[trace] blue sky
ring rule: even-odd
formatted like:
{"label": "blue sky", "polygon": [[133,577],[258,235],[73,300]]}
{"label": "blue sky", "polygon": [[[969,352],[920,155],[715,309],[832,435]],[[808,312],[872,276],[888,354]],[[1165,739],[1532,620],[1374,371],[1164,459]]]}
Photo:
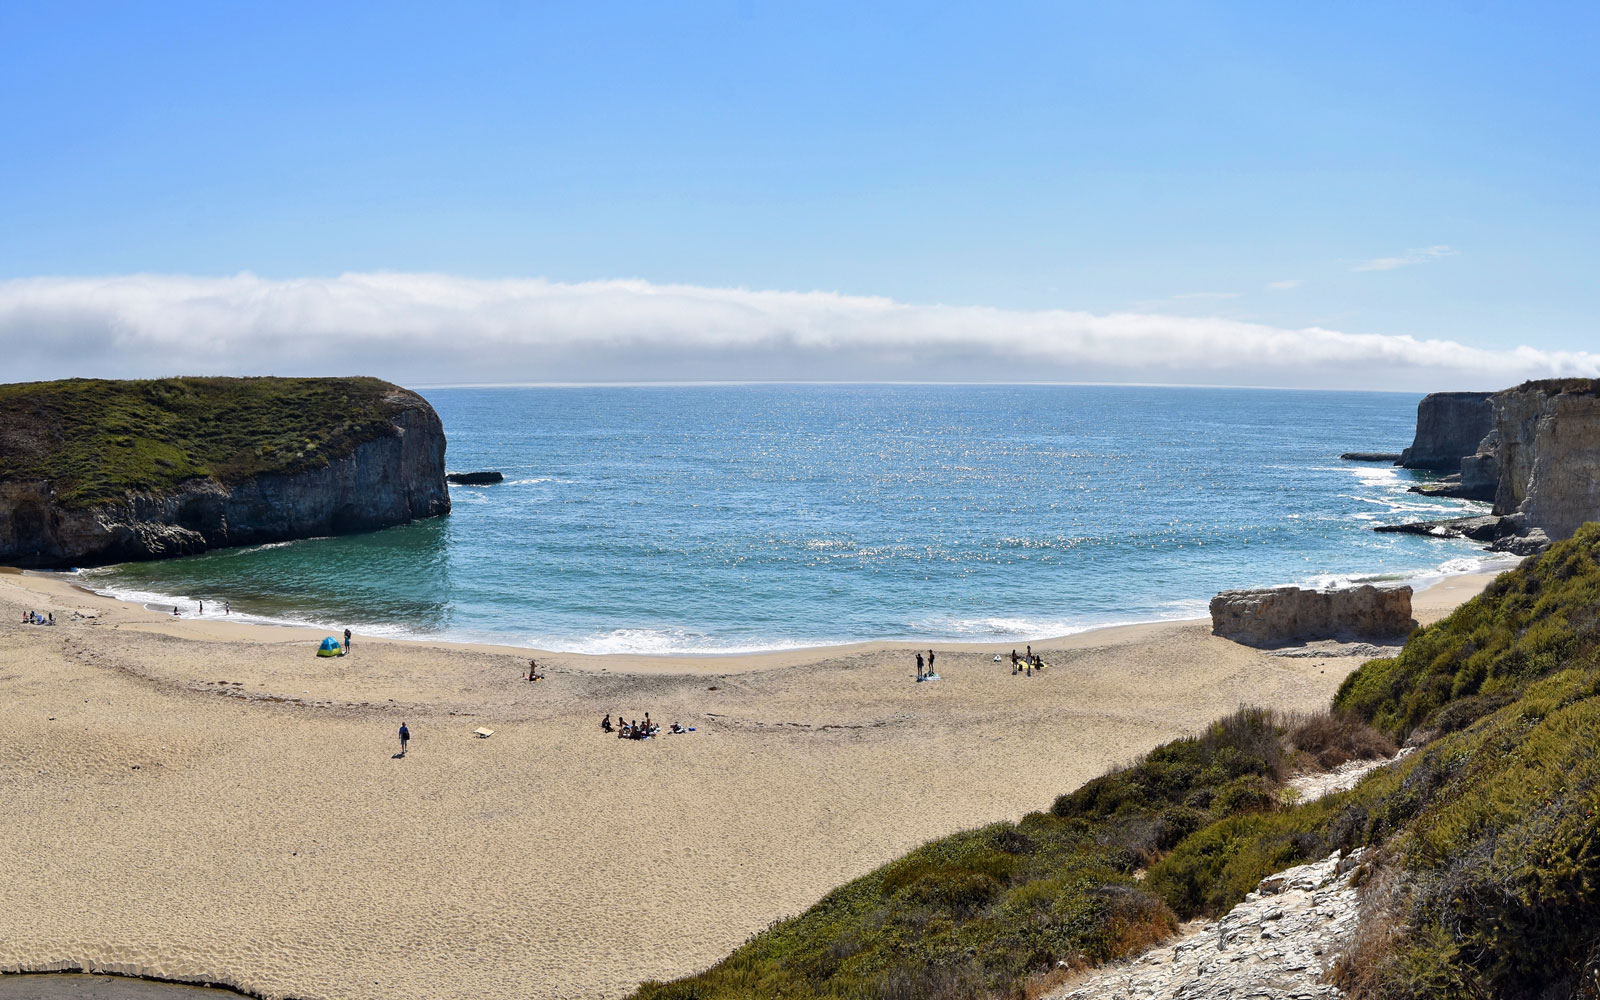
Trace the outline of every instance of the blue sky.
{"label": "blue sky", "polygon": [[[913,305],[1158,316],[1452,342],[1467,349],[1593,351],[1600,252],[1600,6],[1589,4],[1090,4],[933,6],[836,4],[556,5],[96,4],[0,3],[0,282],[54,277],[254,275],[269,282],[376,272],[577,283],[635,278],[654,286],[840,293]],[[62,302],[9,304],[0,284],[0,332],[54,309]],[[127,326],[135,307],[120,299],[99,322]],[[518,372],[523,378],[581,375],[600,353],[570,370]],[[1233,380],[1186,369],[1173,380]],[[1057,358],[1054,376],[1081,370]]]}

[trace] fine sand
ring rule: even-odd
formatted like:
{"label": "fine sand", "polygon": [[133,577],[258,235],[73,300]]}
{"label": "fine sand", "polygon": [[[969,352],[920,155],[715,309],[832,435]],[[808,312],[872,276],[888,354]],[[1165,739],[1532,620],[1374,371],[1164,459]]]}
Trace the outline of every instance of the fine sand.
{"label": "fine sand", "polygon": [[[1321,709],[1360,657],[1332,642],[1272,655],[1217,638],[1199,621],[1110,628],[1034,645],[1053,666],[1029,679],[990,659],[1011,646],[939,644],[937,683],[916,684],[910,644],[863,645],[766,655],[684,659],[536,654],[547,680],[526,682],[528,650],[357,639],[350,657],[322,660],[312,654],[323,632],[170,617],[79,591],[63,578],[0,572],[0,971],[73,966],[231,985],[267,997],[616,997],[646,978],[672,978],[705,967],[775,919],[799,912],[836,886],[933,837],[1037,810],[1090,777],[1247,703],[1293,710]],[[599,733],[601,715],[644,717],[696,727],[695,734],[628,743]],[[1417,618],[1429,622],[1480,590],[1490,576],[1459,577],[1416,595]],[[55,612],[56,628],[19,625],[23,608]],[[395,758],[401,720],[414,735],[406,758]]]}

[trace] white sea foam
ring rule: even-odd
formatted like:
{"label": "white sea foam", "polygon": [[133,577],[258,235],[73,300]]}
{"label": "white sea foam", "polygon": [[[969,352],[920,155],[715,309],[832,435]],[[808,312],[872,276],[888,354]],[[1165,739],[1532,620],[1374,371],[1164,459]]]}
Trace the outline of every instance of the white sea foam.
{"label": "white sea foam", "polygon": [[1478,557],[1455,557],[1431,567],[1371,574],[1318,574],[1296,581],[1295,585],[1305,588],[1322,590],[1367,585],[1377,586],[1403,584],[1412,586],[1414,590],[1423,590],[1453,576],[1505,571],[1513,567],[1520,561],[1518,557],[1503,554],[1487,552]]}
{"label": "white sea foam", "polygon": [[599,655],[618,654],[660,656],[734,655],[798,649],[841,644],[842,640],[809,642],[787,639],[730,641],[681,628],[619,628],[596,632],[579,639],[550,636],[533,636],[518,644],[558,652]]}

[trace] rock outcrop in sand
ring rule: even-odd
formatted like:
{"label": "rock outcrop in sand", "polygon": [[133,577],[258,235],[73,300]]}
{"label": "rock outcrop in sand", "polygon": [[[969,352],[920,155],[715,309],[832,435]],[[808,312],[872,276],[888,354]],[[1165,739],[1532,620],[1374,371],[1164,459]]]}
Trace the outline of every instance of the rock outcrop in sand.
{"label": "rock outcrop in sand", "polygon": [[[0,563],[29,567],[80,566],[190,554],[212,548],[372,530],[449,512],[450,503],[444,476],[445,439],[440,419],[426,401],[413,392],[375,380],[174,380],[151,383],[74,383],[65,404],[48,392],[60,383],[43,383],[38,395],[13,394],[0,437]],[[327,428],[319,440],[301,432],[293,458],[261,460],[274,449],[235,432],[226,447],[195,458],[198,446],[138,421],[109,430],[91,402],[97,386],[119,404],[129,385],[158,386],[201,382],[205,391],[182,399],[181,427],[189,429],[214,419],[220,439],[231,425],[260,426],[263,438],[285,426]],[[313,383],[314,391],[337,392],[348,382],[362,403],[358,415],[273,413],[298,397],[261,396],[258,384],[247,403],[237,403],[225,383]],[[128,487],[117,491],[77,469],[101,470],[96,457],[119,447],[113,456],[155,454],[154,461],[125,473]],[[194,469],[187,477],[136,478],[144,470]],[[217,400],[252,408],[248,414],[204,411]],[[83,454],[69,477],[49,471],[63,466],[61,454]],[[206,458],[222,469],[248,468],[248,474],[211,473]],[[161,407],[141,388],[133,402]],[[253,467],[236,457],[255,458]]]}
{"label": "rock outcrop in sand", "polygon": [[1458,471],[1463,458],[1477,451],[1479,442],[1493,429],[1494,415],[1488,392],[1440,392],[1427,395],[1418,404],[1417,428],[1413,443],[1401,453],[1398,464],[1405,467],[1451,472]]}
{"label": "rock outcrop in sand", "polygon": [[1305,590],[1293,586],[1265,589],[1224,591],[1211,600],[1210,607],[1214,634],[1251,646],[1268,647],[1322,639],[1370,639],[1404,637],[1415,628],[1411,605],[1412,589],[1408,586],[1382,588],[1367,585],[1326,591]]}

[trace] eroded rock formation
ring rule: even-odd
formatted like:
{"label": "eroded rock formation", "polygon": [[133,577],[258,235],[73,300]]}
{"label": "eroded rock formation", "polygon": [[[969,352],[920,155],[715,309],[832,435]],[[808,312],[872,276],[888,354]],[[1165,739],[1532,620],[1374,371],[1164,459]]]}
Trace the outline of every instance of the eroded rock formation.
{"label": "eroded rock formation", "polygon": [[1306,590],[1293,586],[1265,589],[1223,591],[1209,602],[1214,634],[1248,645],[1267,647],[1324,639],[1388,639],[1407,636],[1416,626],[1411,614],[1412,589],[1408,586],[1382,588],[1365,585],[1326,591]]}

